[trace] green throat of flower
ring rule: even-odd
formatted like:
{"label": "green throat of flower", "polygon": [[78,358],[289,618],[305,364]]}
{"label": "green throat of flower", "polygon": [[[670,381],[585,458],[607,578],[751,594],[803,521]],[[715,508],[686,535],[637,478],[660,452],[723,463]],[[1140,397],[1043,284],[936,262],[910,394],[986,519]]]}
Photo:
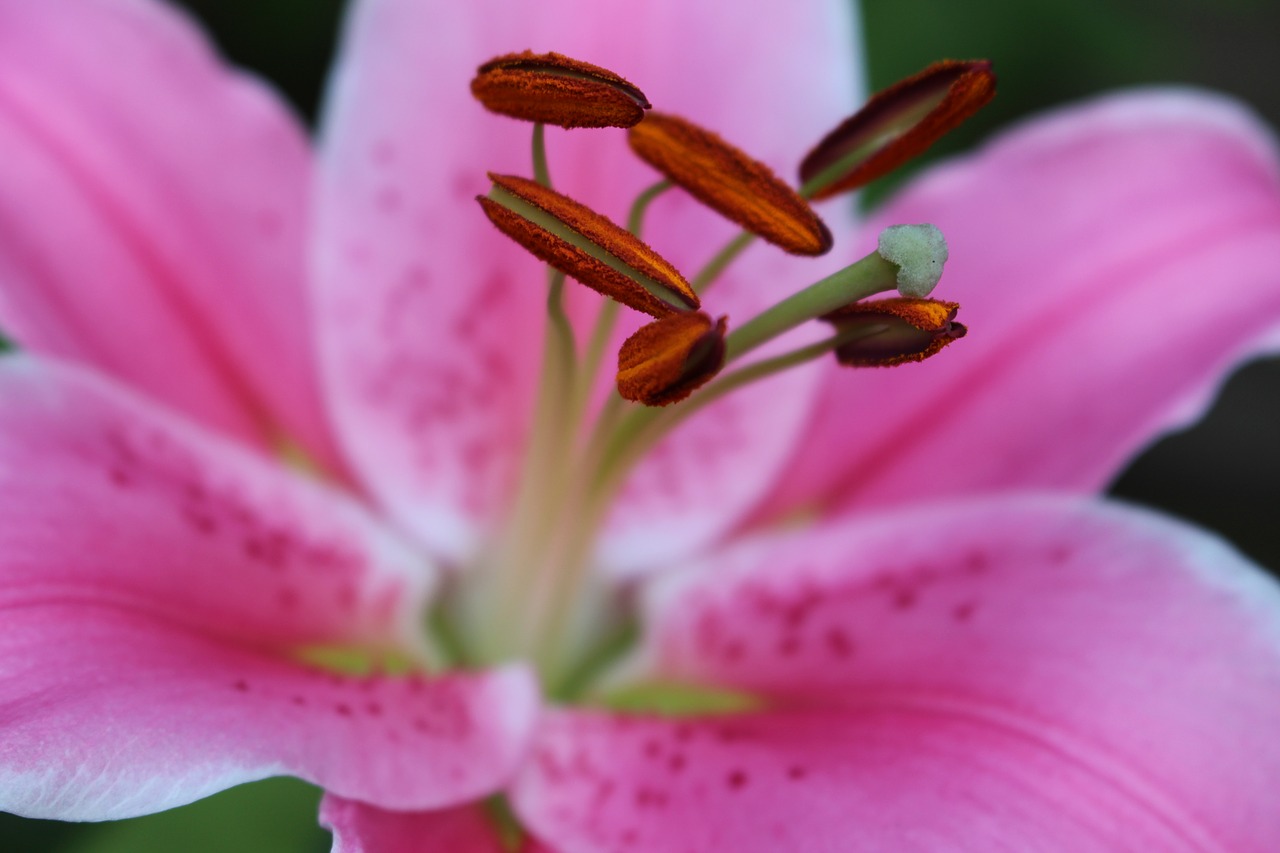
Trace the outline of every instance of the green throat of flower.
{"label": "green throat of flower", "polygon": [[[452,665],[479,666],[520,659],[534,663],[550,696],[571,701],[599,689],[603,672],[627,650],[638,630],[626,589],[610,582],[595,561],[599,533],[626,477],[654,446],[705,406],[765,378],[829,355],[848,367],[887,366],[926,359],[966,332],[955,320],[957,304],[928,299],[948,256],[944,239],[932,225],[903,225],[884,230],[877,250],[733,326],[702,305],[720,276],[759,238],[790,254],[816,256],[830,251],[835,240],[809,202],[852,190],[895,168],[983,106],[994,93],[994,78],[985,62],[942,62],[880,94],[815,146],[800,168],[802,188],[795,191],[766,166],[685,118],[653,112],[641,90],[613,72],[557,54],[525,53],[498,57],[481,66],[471,86],[476,99],[493,112],[532,122],[532,177],[491,174],[492,191],[477,200],[493,225],[547,265],[546,331],[539,392],[519,482],[501,533],[465,568],[432,613],[429,626]],[[545,151],[545,124],[569,128],[626,127],[632,152],[662,176],[635,199],[625,228],[554,189]],[[683,191],[744,229],[689,279],[641,239],[650,203],[664,192]],[[617,352],[614,391],[602,405],[592,405],[620,310],[639,311],[650,318]],[[590,330],[580,337],[563,308],[568,277],[607,296]],[[638,695],[662,708],[738,707],[742,697],[688,694],[672,705],[672,690],[664,686],[617,700],[633,706]],[[815,343],[762,358],[758,349],[787,332],[816,320],[830,330]],[[899,295],[868,302],[868,297],[892,291]]]}

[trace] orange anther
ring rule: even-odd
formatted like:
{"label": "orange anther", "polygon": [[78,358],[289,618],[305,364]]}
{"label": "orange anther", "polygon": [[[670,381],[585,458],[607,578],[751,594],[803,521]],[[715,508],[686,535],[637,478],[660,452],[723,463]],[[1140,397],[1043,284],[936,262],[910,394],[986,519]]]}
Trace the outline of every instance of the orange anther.
{"label": "orange anther", "polygon": [[686,312],[665,317],[643,327],[625,341],[618,355],[617,387],[622,398],[652,406],[665,406],[682,400],[718,373],[724,363],[726,318],[722,317],[716,322],[702,312]]}
{"label": "orange anther", "polygon": [[994,97],[996,80],[989,61],[962,61],[946,60],[931,65],[919,73],[875,94],[862,109],[831,132],[807,155],[800,167],[800,180],[811,188],[810,197],[819,199],[857,188],[892,171],[917,156],[984,106]]}
{"label": "orange anther", "polygon": [[858,329],[866,332],[835,349],[837,360],[845,366],[889,366],[924,360],[967,333],[966,326],[953,321],[960,306],[956,303],[927,299],[892,298],[874,301],[853,303],[822,318],[834,325],[839,333],[857,333]]}
{"label": "orange anther", "polygon": [[763,164],[753,159],[715,134],[676,116],[652,113],[628,132],[629,143],[636,154],[703,203],[755,234],[793,254],[820,255],[832,248],[832,236],[808,203]]}
{"label": "orange anther", "polygon": [[472,95],[490,111],[520,119],[568,128],[593,127],[630,127],[641,121],[650,105],[642,91],[620,76],[603,68],[555,53],[537,54],[526,52],[500,56],[480,66],[471,84]]}
{"label": "orange anther", "polygon": [[700,306],[699,298],[676,269],[634,235],[579,202],[528,179],[490,173],[495,189],[493,196],[477,198],[491,221],[502,231],[540,259],[591,288],[631,308],[658,317]]}

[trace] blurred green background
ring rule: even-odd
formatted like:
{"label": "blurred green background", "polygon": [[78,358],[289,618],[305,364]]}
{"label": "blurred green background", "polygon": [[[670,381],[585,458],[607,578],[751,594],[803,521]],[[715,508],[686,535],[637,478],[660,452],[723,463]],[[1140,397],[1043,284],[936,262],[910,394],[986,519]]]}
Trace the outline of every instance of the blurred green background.
{"label": "blurred green background", "polygon": [[[1119,86],[1163,82],[1186,83],[1230,92],[1250,102],[1275,127],[1280,127],[1280,71],[1275,34],[1280,32],[1280,2],[1263,0],[863,0],[863,16],[872,87],[882,87],[940,57],[993,58],[1000,77],[1000,94],[990,108],[932,152],[931,158],[967,148],[1008,122],[1040,109]],[[1247,366],[1229,381],[1212,413],[1195,429],[1164,439],[1135,461],[1114,486],[1114,494],[1189,518],[1220,532],[1272,571],[1280,570],[1280,445],[1280,361],[1272,359]],[[12,853],[55,851],[59,853],[326,851],[329,837],[314,824],[318,792],[292,780],[274,780],[237,789],[194,805],[155,816],[111,824],[83,825],[23,820],[0,813],[0,850]],[[276,82],[308,118],[314,116],[345,3],[341,0],[180,0],[209,27],[229,59]],[[870,198],[881,197],[889,187],[876,187]]]}

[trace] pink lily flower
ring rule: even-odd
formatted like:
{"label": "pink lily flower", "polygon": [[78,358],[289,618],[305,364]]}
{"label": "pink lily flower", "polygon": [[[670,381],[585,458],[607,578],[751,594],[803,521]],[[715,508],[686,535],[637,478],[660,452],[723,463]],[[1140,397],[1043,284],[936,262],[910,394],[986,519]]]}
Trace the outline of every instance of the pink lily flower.
{"label": "pink lily flower", "polygon": [[[1230,366],[1280,341],[1280,168],[1272,140],[1241,107],[1202,92],[1155,90],[1110,96],[1017,127],[975,154],[928,172],[865,224],[836,204],[823,209],[841,257],[804,262],[756,245],[724,273],[713,300],[736,321],[869,250],[885,224],[931,221],[947,235],[951,256],[942,286],[975,332],[928,363],[886,371],[798,368],[707,407],[641,460],[613,501],[575,519],[514,527],[509,508],[532,466],[523,456],[535,406],[546,293],[538,265],[486,223],[473,202],[487,171],[526,171],[524,132],[472,102],[467,84],[480,61],[528,46],[570,54],[626,73],[664,110],[692,116],[783,171],[855,104],[848,3],[774,3],[751,17],[692,0],[652,0],[640,12],[573,0],[520,4],[363,0],[355,5],[315,158],[297,121],[259,83],[226,69],[186,19],[152,0],[0,1],[0,324],[27,352],[0,361],[0,809],[34,817],[105,821],[173,807],[245,781],[292,773],[327,789],[322,815],[340,851],[504,850],[482,799],[503,791],[530,848],[550,850],[1275,850],[1279,845],[1280,589],[1209,533],[1091,496],[1152,436],[1197,416]],[[524,621],[540,597],[622,587],[634,591],[641,634],[625,663],[552,703],[509,633]],[[549,135],[555,186],[617,218],[653,175],[611,130]],[[696,268],[735,231],[675,191],[654,202],[644,236],[682,268]],[[442,647],[423,625],[431,601],[443,601],[463,634],[494,666],[441,672]],[[495,567],[544,570],[506,612],[512,589],[452,598],[445,588]],[[565,577],[535,544],[566,531],[587,536],[582,577]],[[620,689],[693,701],[670,714],[628,711]],[[383,667],[363,675],[324,664],[352,649]],[[541,505],[555,511],[560,471],[542,472]],[[571,638],[603,639],[589,606]]]}

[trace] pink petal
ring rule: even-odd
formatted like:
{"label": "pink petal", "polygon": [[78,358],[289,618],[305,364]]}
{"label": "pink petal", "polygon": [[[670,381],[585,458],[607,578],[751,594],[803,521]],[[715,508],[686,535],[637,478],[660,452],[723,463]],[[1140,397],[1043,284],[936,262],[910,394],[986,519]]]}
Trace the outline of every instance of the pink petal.
{"label": "pink petal", "polygon": [[667,720],[565,712],[546,722],[514,800],[535,831],[562,850],[627,849],[840,850],[857,837],[859,850],[1211,850],[1268,851],[1280,844],[1280,814],[1273,808],[1280,749],[1272,733],[1280,689],[1280,589],[1235,553],[1193,529],[1139,511],[1027,496],[902,513],[751,544],[660,584],[649,599],[644,671],[663,677],[758,691],[773,708],[737,716]]}
{"label": "pink petal", "polygon": [[357,678],[328,673],[300,663],[297,654],[315,646],[397,650],[412,657],[431,576],[410,554],[343,497],[266,465],[248,451],[203,433],[99,378],[22,357],[0,362],[0,675],[0,809],[30,816],[85,820],[117,818],[176,806],[234,784],[273,775],[295,774],[345,795],[397,808],[440,807],[485,794],[500,785],[518,760],[536,709],[536,690],[527,673],[517,669],[429,681],[416,677]]}
{"label": "pink petal", "polygon": [[1231,365],[1280,341],[1280,176],[1273,140],[1240,106],[1213,96],[1174,90],[1120,94],[1061,112],[1015,130],[977,155],[929,173],[876,216],[865,239],[889,222],[935,222],[946,234],[952,254],[937,295],[960,302],[970,336],[918,368],[832,373],[802,449],[772,506],[776,511],[806,499],[868,505],[919,497],[1031,486],[1091,491],[1104,487],[1128,458],[1159,433],[1198,417]]}
{"label": "pink petal", "polygon": [[243,782],[279,775],[296,775],[340,794],[396,808],[443,807],[492,793],[514,771],[532,726],[536,689],[525,671],[511,669],[434,679],[341,676],[311,669],[280,656],[125,607],[80,601],[66,604],[49,602],[10,604],[0,639],[4,736],[0,749],[0,808],[26,816],[78,820],[116,819],[171,808]]}
{"label": "pink petal", "polygon": [[213,426],[251,442],[265,445],[287,436],[333,466],[313,378],[304,283],[303,227],[311,166],[305,138],[295,118],[258,82],[230,72],[186,19],[159,3],[84,0],[50,3],[0,1],[0,259],[0,325],[26,348],[96,366]]}
{"label": "pink petal", "polygon": [[489,818],[479,805],[470,805],[432,812],[391,812],[329,795],[322,800],[320,816],[322,825],[334,832],[333,853],[416,853],[431,850],[453,853],[503,853],[506,849]]}
{"label": "pink petal", "polygon": [[661,718],[621,718],[583,712],[562,714],[548,727],[535,755],[537,770],[520,793],[520,809],[566,853],[605,851],[731,850],[746,853],[799,850],[899,853],[906,851],[1057,853],[1064,851],[1183,851],[1268,849],[1224,847],[1164,813],[1162,802],[1146,802],[1143,786],[1105,775],[1111,769],[1082,768],[1060,754],[1056,745],[986,720],[937,710],[872,707],[854,714],[810,710],[756,715],[726,724],[703,719],[682,724]]}
{"label": "pink petal", "polygon": [[[333,87],[326,130],[319,249],[322,342],[331,397],[346,447],[372,490],[412,529],[445,554],[464,556],[509,495],[534,393],[543,321],[543,269],[487,224],[472,198],[488,189],[485,171],[529,173],[529,126],[484,112],[470,97],[468,83],[478,64],[495,55],[521,49],[556,50],[607,66],[637,83],[661,109],[685,111],[789,172],[808,144],[853,104],[847,4],[775,5],[768,34],[749,16],[728,13],[723,6],[667,0],[646,4],[642,15],[607,4],[578,2],[426,4],[410,0],[368,0],[358,8]],[[721,532],[763,487],[787,452],[808,398],[812,379],[801,377],[774,384],[775,408],[746,417],[741,404],[706,419],[632,484],[609,554],[612,560],[652,559],[631,524],[671,526],[663,541],[680,550]],[[634,195],[658,176],[630,155],[621,132],[552,132],[548,140],[556,186],[622,222]],[[704,263],[734,230],[673,194],[654,209],[653,245],[688,270]],[[775,299],[825,271],[821,262],[798,274],[795,263],[764,249],[753,252],[735,289],[758,292],[719,300],[715,310],[734,314],[766,287]],[[684,464],[712,442],[722,451],[714,463]],[[794,44],[806,44],[804,62],[795,61]],[[662,482],[674,494],[655,494]]]}
{"label": "pink petal", "polygon": [[77,593],[97,600],[127,602],[150,611],[180,614],[183,621],[269,647],[348,642],[397,647],[413,642],[435,572],[344,497],[271,465],[91,373],[20,356],[0,359],[0,503],[6,547],[13,556],[3,567],[8,584],[25,596],[34,588]]}

